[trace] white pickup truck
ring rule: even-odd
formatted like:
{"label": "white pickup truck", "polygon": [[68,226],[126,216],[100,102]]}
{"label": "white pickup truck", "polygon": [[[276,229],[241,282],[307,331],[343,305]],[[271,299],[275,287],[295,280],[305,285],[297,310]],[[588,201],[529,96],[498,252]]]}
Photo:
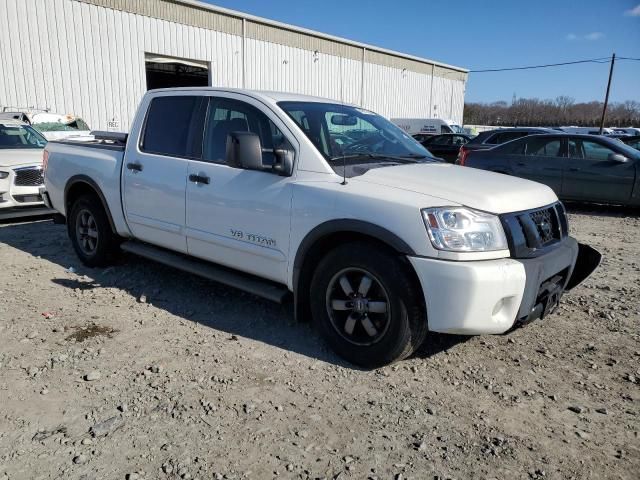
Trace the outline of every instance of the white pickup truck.
{"label": "white pickup truck", "polygon": [[351,362],[371,369],[409,356],[424,340],[428,330],[459,334],[497,334],[553,311],[564,291],[580,283],[597,266],[601,255],[571,238],[564,208],[550,188],[534,182],[440,162],[412,138],[381,116],[363,109],[318,98],[291,94],[211,88],[153,90],[144,96],[129,134],[96,133],[94,142],[50,141],[44,152],[45,202],[65,217],[71,241],[80,259],[88,266],[105,266],[119,248],[280,302],[292,296],[297,319],[313,319],[333,350]]}

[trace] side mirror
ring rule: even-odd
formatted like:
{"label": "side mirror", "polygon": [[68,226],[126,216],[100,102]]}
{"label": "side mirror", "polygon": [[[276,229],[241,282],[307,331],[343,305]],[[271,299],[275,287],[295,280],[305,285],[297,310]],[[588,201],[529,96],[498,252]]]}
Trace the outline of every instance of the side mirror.
{"label": "side mirror", "polygon": [[625,156],[621,154],[617,153],[612,153],[608,156],[608,160],[612,162],[621,163],[627,163],[629,159]]}
{"label": "side mirror", "polygon": [[293,172],[293,163],[294,153],[287,149],[275,149],[273,150],[275,161],[272,167],[275,172],[282,176],[291,176]]}
{"label": "side mirror", "polygon": [[[291,176],[293,172],[293,165],[294,153],[286,149],[263,149],[261,145],[260,137],[256,134],[252,132],[232,132],[227,135],[226,152],[226,162],[230,167],[252,170],[271,171],[283,176]],[[274,160],[272,165],[264,163],[263,157],[263,153],[272,153]]]}
{"label": "side mirror", "polygon": [[258,135],[252,132],[238,132],[230,132],[227,137],[226,148],[226,162],[230,167],[254,170],[263,170],[262,151],[260,139]]}

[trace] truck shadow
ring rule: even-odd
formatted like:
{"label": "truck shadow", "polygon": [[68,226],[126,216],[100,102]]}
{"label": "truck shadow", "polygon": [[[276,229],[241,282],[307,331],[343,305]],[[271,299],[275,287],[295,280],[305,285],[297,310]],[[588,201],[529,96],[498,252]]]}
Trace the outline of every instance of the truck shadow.
{"label": "truck shadow", "polygon": [[605,217],[640,217],[640,207],[617,206],[598,204],[590,204],[566,201],[568,202],[563,202],[569,214],[578,214]]}
{"label": "truck shadow", "polygon": [[[359,368],[342,360],[329,349],[309,321],[294,322],[292,304],[279,305],[241,291],[131,255],[123,254],[116,265],[103,269],[84,267],[77,258],[66,235],[66,226],[55,225],[50,221],[28,223],[14,223],[0,227],[0,242],[4,243],[40,259],[52,262],[72,271],[51,279],[54,284],[73,290],[95,290],[97,295],[107,295],[115,303],[131,302],[131,297],[137,301],[142,300],[182,320],[195,322],[228,334],[231,340],[234,336],[247,338],[322,361],[352,369]],[[415,357],[426,358],[448,349],[466,338],[432,334],[427,344],[420,349]],[[119,292],[114,296],[113,290],[100,292],[105,289],[115,289]]]}

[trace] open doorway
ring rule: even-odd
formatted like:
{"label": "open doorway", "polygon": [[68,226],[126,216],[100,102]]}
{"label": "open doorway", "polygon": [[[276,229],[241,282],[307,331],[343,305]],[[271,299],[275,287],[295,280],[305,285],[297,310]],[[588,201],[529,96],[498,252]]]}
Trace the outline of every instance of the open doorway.
{"label": "open doorway", "polygon": [[146,74],[147,90],[163,88],[206,86],[211,85],[210,80],[210,76],[209,63],[196,60],[177,58],[145,53],[145,68]]}

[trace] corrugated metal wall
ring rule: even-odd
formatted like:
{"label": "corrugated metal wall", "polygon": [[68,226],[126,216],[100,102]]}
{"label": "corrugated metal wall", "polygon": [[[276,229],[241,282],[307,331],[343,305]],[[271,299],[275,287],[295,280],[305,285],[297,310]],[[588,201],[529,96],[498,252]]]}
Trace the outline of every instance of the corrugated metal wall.
{"label": "corrugated metal wall", "polygon": [[146,90],[144,52],[209,62],[212,86],[243,87],[255,89],[288,91],[325,97],[361,105],[389,117],[422,117],[437,116],[462,122],[465,73],[376,51],[372,51],[298,32],[245,21],[245,40],[242,35],[244,20],[167,0],[0,0],[0,106],[48,108],[56,113],[73,113],[82,117],[95,129],[105,129],[109,120],[116,119],[123,130],[128,128],[140,98]]}

